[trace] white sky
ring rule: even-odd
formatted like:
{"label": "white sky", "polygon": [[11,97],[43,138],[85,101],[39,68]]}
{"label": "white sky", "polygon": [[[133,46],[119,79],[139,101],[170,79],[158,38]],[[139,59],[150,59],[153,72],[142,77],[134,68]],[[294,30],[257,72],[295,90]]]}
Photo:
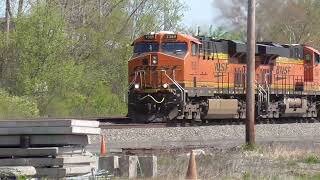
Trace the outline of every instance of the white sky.
{"label": "white sky", "polygon": [[202,26],[207,25],[205,26],[216,25],[213,20],[219,15],[219,11],[218,10],[214,8],[213,0],[184,0],[187,4],[189,7],[189,8],[186,13],[185,11],[185,16],[183,19],[183,24],[187,25],[188,26],[198,26],[196,25]]}
{"label": "white sky", "polygon": [[4,16],[5,8],[5,0],[0,0],[0,17],[3,17]]}
{"label": "white sky", "polygon": [[[214,20],[219,14],[218,10],[214,8],[213,0],[184,0],[188,7],[188,9],[185,13],[185,17],[183,19],[183,24],[187,26],[204,26],[215,25]],[[4,0],[0,0],[0,16],[2,17],[4,16],[5,6],[5,2]]]}

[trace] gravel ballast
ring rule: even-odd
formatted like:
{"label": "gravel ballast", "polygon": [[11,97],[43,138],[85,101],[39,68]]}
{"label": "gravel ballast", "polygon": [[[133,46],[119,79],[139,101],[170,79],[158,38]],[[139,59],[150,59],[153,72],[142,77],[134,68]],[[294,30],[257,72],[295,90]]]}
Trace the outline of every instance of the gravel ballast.
{"label": "gravel ballast", "polygon": [[[109,148],[143,148],[175,146],[202,145],[214,146],[218,148],[230,147],[244,143],[245,137],[245,125],[224,125],[222,126],[212,126],[190,127],[180,127],[158,128],[153,128],[147,129],[143,128],[123,129],[103,129],[101,134],[106,135],[107,141]],[[311,141],[320,142],[320,123],[301,123],[297,124],[262,124],[256,125],[256,135],[257,141]],[[91,136],[91,143],[98,145],[100,141],[100,136]]]}

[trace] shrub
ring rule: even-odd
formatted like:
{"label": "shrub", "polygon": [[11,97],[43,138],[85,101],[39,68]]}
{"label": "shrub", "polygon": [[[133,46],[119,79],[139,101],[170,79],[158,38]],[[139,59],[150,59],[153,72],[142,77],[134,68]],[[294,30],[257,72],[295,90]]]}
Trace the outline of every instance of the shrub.
{"label": "shrub", "polygon": [[8,119],[29,118],[34,118],[39,116],[39,111],[35,102],[30,99],[26,97],[20,97],[11,95],[7,92],[3,90],[0,90],[0,119]]}
{"label": "shrub", "polygon": [[113,94],[108,86],[101,83],[96,83],[95,85],[87,87],[91,92],[86,94],[85,92],[77,91],[72,92],[68,91],[62,96],[55,96],[48,105],[46,109],[47,116],[52,117],[82,117],[95,116],[100,117],[112,115],[125,115],[127,110],[126,105],[117,95]]}

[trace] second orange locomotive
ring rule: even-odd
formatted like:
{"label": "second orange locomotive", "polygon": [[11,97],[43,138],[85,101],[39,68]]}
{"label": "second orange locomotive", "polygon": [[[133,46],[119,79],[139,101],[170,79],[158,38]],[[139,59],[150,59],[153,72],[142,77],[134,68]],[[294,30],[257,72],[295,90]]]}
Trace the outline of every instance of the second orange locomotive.
{"label": "second orange locomotive", "polygon": [[[159,122],[177,120],[188,120],[195,121],[200,120],[205,121],[215,119],[245,119],[246,44],[228,40],[219,40],[206,37],[194,37],[179,33],[163,32],[144,35],[133,42],[134,50],[133,55],[129,62],[129,91],[128,116],[134,120],[146,122]],[[256,114],[258,118],[278,118],[295,117],[318,118],[318,105],[320,101],[320,83],[319,79],[320,61],[320,55],[318,51],[305,45],[281,45],[270,42],[257,42],[256,49]]]}

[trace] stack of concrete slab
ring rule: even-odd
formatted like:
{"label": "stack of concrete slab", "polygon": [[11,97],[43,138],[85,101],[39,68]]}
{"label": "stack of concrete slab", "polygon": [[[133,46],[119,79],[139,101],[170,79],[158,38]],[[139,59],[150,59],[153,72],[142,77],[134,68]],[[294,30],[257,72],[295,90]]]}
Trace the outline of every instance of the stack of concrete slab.
{"label": "stack of concrete slab", "polygon": [[33,166],[36,170],[36,177],[60,178],[73,176],[77,176],[90,173],[92,168],[98,159],[88,152],[87,152],[85,147],[90,144],[88,135],[100,135],[99,121],[91,121],[67,119],[53,119],[51,120],[40,120],[6,121],[0,121],[0,166]]}

